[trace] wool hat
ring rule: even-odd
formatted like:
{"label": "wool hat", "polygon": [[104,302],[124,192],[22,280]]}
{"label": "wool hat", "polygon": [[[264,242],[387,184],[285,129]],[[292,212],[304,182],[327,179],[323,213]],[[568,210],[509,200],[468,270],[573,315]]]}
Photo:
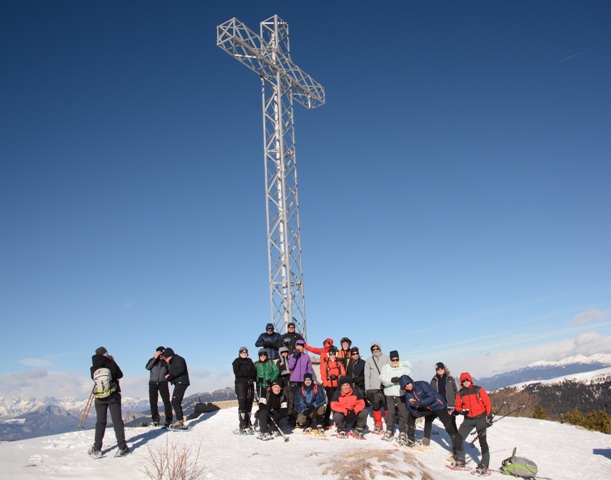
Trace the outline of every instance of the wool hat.
{"label": "wool hat", "polygon": [[175,354],[173,350],[174,349],[167,347],[164,352],[164,357],[166,357],[166,358],[174,356]]}
{"label": "wool hat", "polygon": [[444,370],[446,369],[445,365],[441,362],[438,362],[436,365],[436,370],[439,369],[444,369]]}
{"label": "wool hat", "polygon": [[162,352],[162,354],[165,350],[165,347],[161,346],[160,346],[158,347],[157,347],[156,351],[158,352]]}
{"label": "wool hat", "polygon": [[288,327],[295,327],[295,323],[293,322],[289,322],[287,326]]}
{"label": "wool hat", "polygon": [[344,376],[345,377],[341,377],[339,381],[339,385],[340,387],[344,384],[350,384],[350,379],[348,377]]}
{"label": "wool hat", "polygon": [[283,352],[287,352],[288,354],[289,350],[287,347],[283,346],[279,348],[279,353],[282,354]]}
{"label": "wool hat", "polygon": [[359,348],[355,346],[356,347],[351,347],[350,351],[352,352],[350,353],[359,353],[360,355]]}
{"label": "wool hat", "polygon": [[399,355],[398,351],[394,350],[393,350],[389,352],[389,357],[391,360],[396,358],[397,359],[401,358],[399,356]]}
{"label": "wool hat", "polygon": [[265,348],[261,348],[258,352],[258,354],[259,356],[264,355],[268,356],[268,352]]}
{"label": "wool hat", "polygon": [[329,348],[328,353],[328,354],[332,354],[337,355],[338,351],[338,348],[334,346],[333,346]]}
{"label": "wool hat", "polygon": [[95,350],[96,355],[103,355],[108,357],[108,352],[106,348],[102,346]]}
{"label": "wool hat", "polygon": [[275,385],[277,385],[281,387],[282,388],[284,387],[284,383],[282,379],[281,378],[277,378],[277,379],[273,381],[272,386]]}
{"label": "wool hat", "polygon": [[307,379],[309,379],[313,381],[313,375],[310,373],[305,373],[303,379],[304,377],[304,382]]}
{"label": "wool hat", "polygon": [[399,380],[401,390],[402,389],[404,389],[404,387],[411,383],[412,384],[413,384],[413,380],[410,376],[406,375],[402,375]]}
{"label": "wool hat", "polygon": [[270,330],[268,329],[274,330],[274,325],[272,323],[268,323],[266,326],[266,330]]}
{"label": "wool hat", "polygon": [[243,353],[244,352],[248,354],[248,350],[247,347],[244,346],[240,347],[239,352],[239,353]]}
{"label": "wool hat", "polygon": [[305,342],[303,340],[299,339],[300,340],[297,340],[295,344],[298,345],[305,345]]}

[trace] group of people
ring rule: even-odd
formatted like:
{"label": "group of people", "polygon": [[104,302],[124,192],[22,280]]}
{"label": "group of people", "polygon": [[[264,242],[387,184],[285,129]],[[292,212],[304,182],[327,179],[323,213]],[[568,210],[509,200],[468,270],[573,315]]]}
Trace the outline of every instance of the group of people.
{"label": "group of people", "polygon": [[[285,334],[279,336],[270,322],[256,342],[258,359],[253,362],[246,347],[240,347],[238,356],[233,363],[239,418],[239,434],[255,434],[252,416],[253,402],[257,401],[258,408],[254,416],[259,425],[258,439],[269,440],[293,427],[302,428],[305,434],[325,435],[325,430],[331,429],[331,415],[340,439],[350,437],[364,439],[370,409],[374,427],[371,433],[409,448],[428,447],[430,443],[433,421],[438,417],[452,441],[452,469],[465,469],[464,439],[475,429],[480,443],[482,458],[474,473],[481,476],[489,475],[490,455],[486,435],[492,412],[492,406],[488,395],[482,387],[474,385],[471,375],[467,372],[460,374],[460,386],[441,361],[435,365],[435,374],[430,382],[413,380],[411,362],[400,359],[397,349],[384,354],[379,342],[375,341],[370,345],[371,356],[363,360],[357,347],[346,337],[342,338],[338,349],[331,338],[325,339],[321,348],[308,345],[300,334],[295,332],[295,323],[289,323]],[[416,419],[424,417],[424,437],[416,442]],[[321,356],[319,372],[315,372],[308,352]],[[457,415],[463,415],[464,419],[459,429],[456,422]],[[395,437],[395,424],[398,424],[398,437]]]}
{"label": "group of people", "polygon": [[[185,429],[183,410],[181,405],[187,388],[190,384],[188,370],[185,359],[174,352],[172,348],[166,348],[160,345],[144,367],[150,372],[149,383],[149,399],[153,425],[176,429]],[[113,358],[104,347],[99,347],[92,357],[91,377],[95,383],[92,392],[97,418],[95,428],[94,444],[89,450],[89,455],[97,459],[102,456],[102,444],[107,423],[107,414],[110,410],[118,448],[115,456],[119,457],[127,455],[130,451],[125,439],[124,424],[122,419],[121,404],[121,392],[119,380],[123,377],[123,373]],[[165,418],[162,425],[158,408],[158,399],[160,395],[163,401]],[[170,401],[169,384],[175,385]],[[172,424],[173,416],[173,409],[176,415],[176,422]]]}

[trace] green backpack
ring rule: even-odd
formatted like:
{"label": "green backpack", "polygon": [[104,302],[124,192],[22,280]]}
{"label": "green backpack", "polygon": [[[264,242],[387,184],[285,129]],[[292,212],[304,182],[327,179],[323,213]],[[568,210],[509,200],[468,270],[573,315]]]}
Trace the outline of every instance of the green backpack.
{"label": "green backpack", "polygon": [[512,456],[504,460],[503,461],[500,470],[504,475],[511,475],[515,477],[529,479],[535,479],[538,470],[537,466],[533,461],[523,457],[516,457],[517,448],[514,448]]}

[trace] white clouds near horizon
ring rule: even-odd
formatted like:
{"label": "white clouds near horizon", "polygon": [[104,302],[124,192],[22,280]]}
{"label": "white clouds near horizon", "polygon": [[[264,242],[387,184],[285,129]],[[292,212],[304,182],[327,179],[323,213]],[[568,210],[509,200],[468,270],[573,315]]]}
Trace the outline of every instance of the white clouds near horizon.
{"label": "white clouds near horizon", "polygon": [[602,321],[611,316],[611,309],[603,311],[594,308],[586,311],[574,317],[572,321],[573,324],[581,324],[585,323]]}

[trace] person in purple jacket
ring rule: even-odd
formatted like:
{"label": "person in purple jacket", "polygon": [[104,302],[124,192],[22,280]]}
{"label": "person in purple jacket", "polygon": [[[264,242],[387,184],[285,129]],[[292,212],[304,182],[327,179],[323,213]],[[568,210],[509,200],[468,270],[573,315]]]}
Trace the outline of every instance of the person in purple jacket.
{"label": "person in purple jacket", "polygon": [[290,372],[290,383],[288,403],[288,415],[292,423],[296,422],[297,413],[294,409],[294,402],[297,389],[301,387],[306,373],[312,374],[313,372],[311,359],[308,354],[304,353],[305,343],[303,340],[297,340],[295,346],[294,352],[289,357],[288,365]]}

